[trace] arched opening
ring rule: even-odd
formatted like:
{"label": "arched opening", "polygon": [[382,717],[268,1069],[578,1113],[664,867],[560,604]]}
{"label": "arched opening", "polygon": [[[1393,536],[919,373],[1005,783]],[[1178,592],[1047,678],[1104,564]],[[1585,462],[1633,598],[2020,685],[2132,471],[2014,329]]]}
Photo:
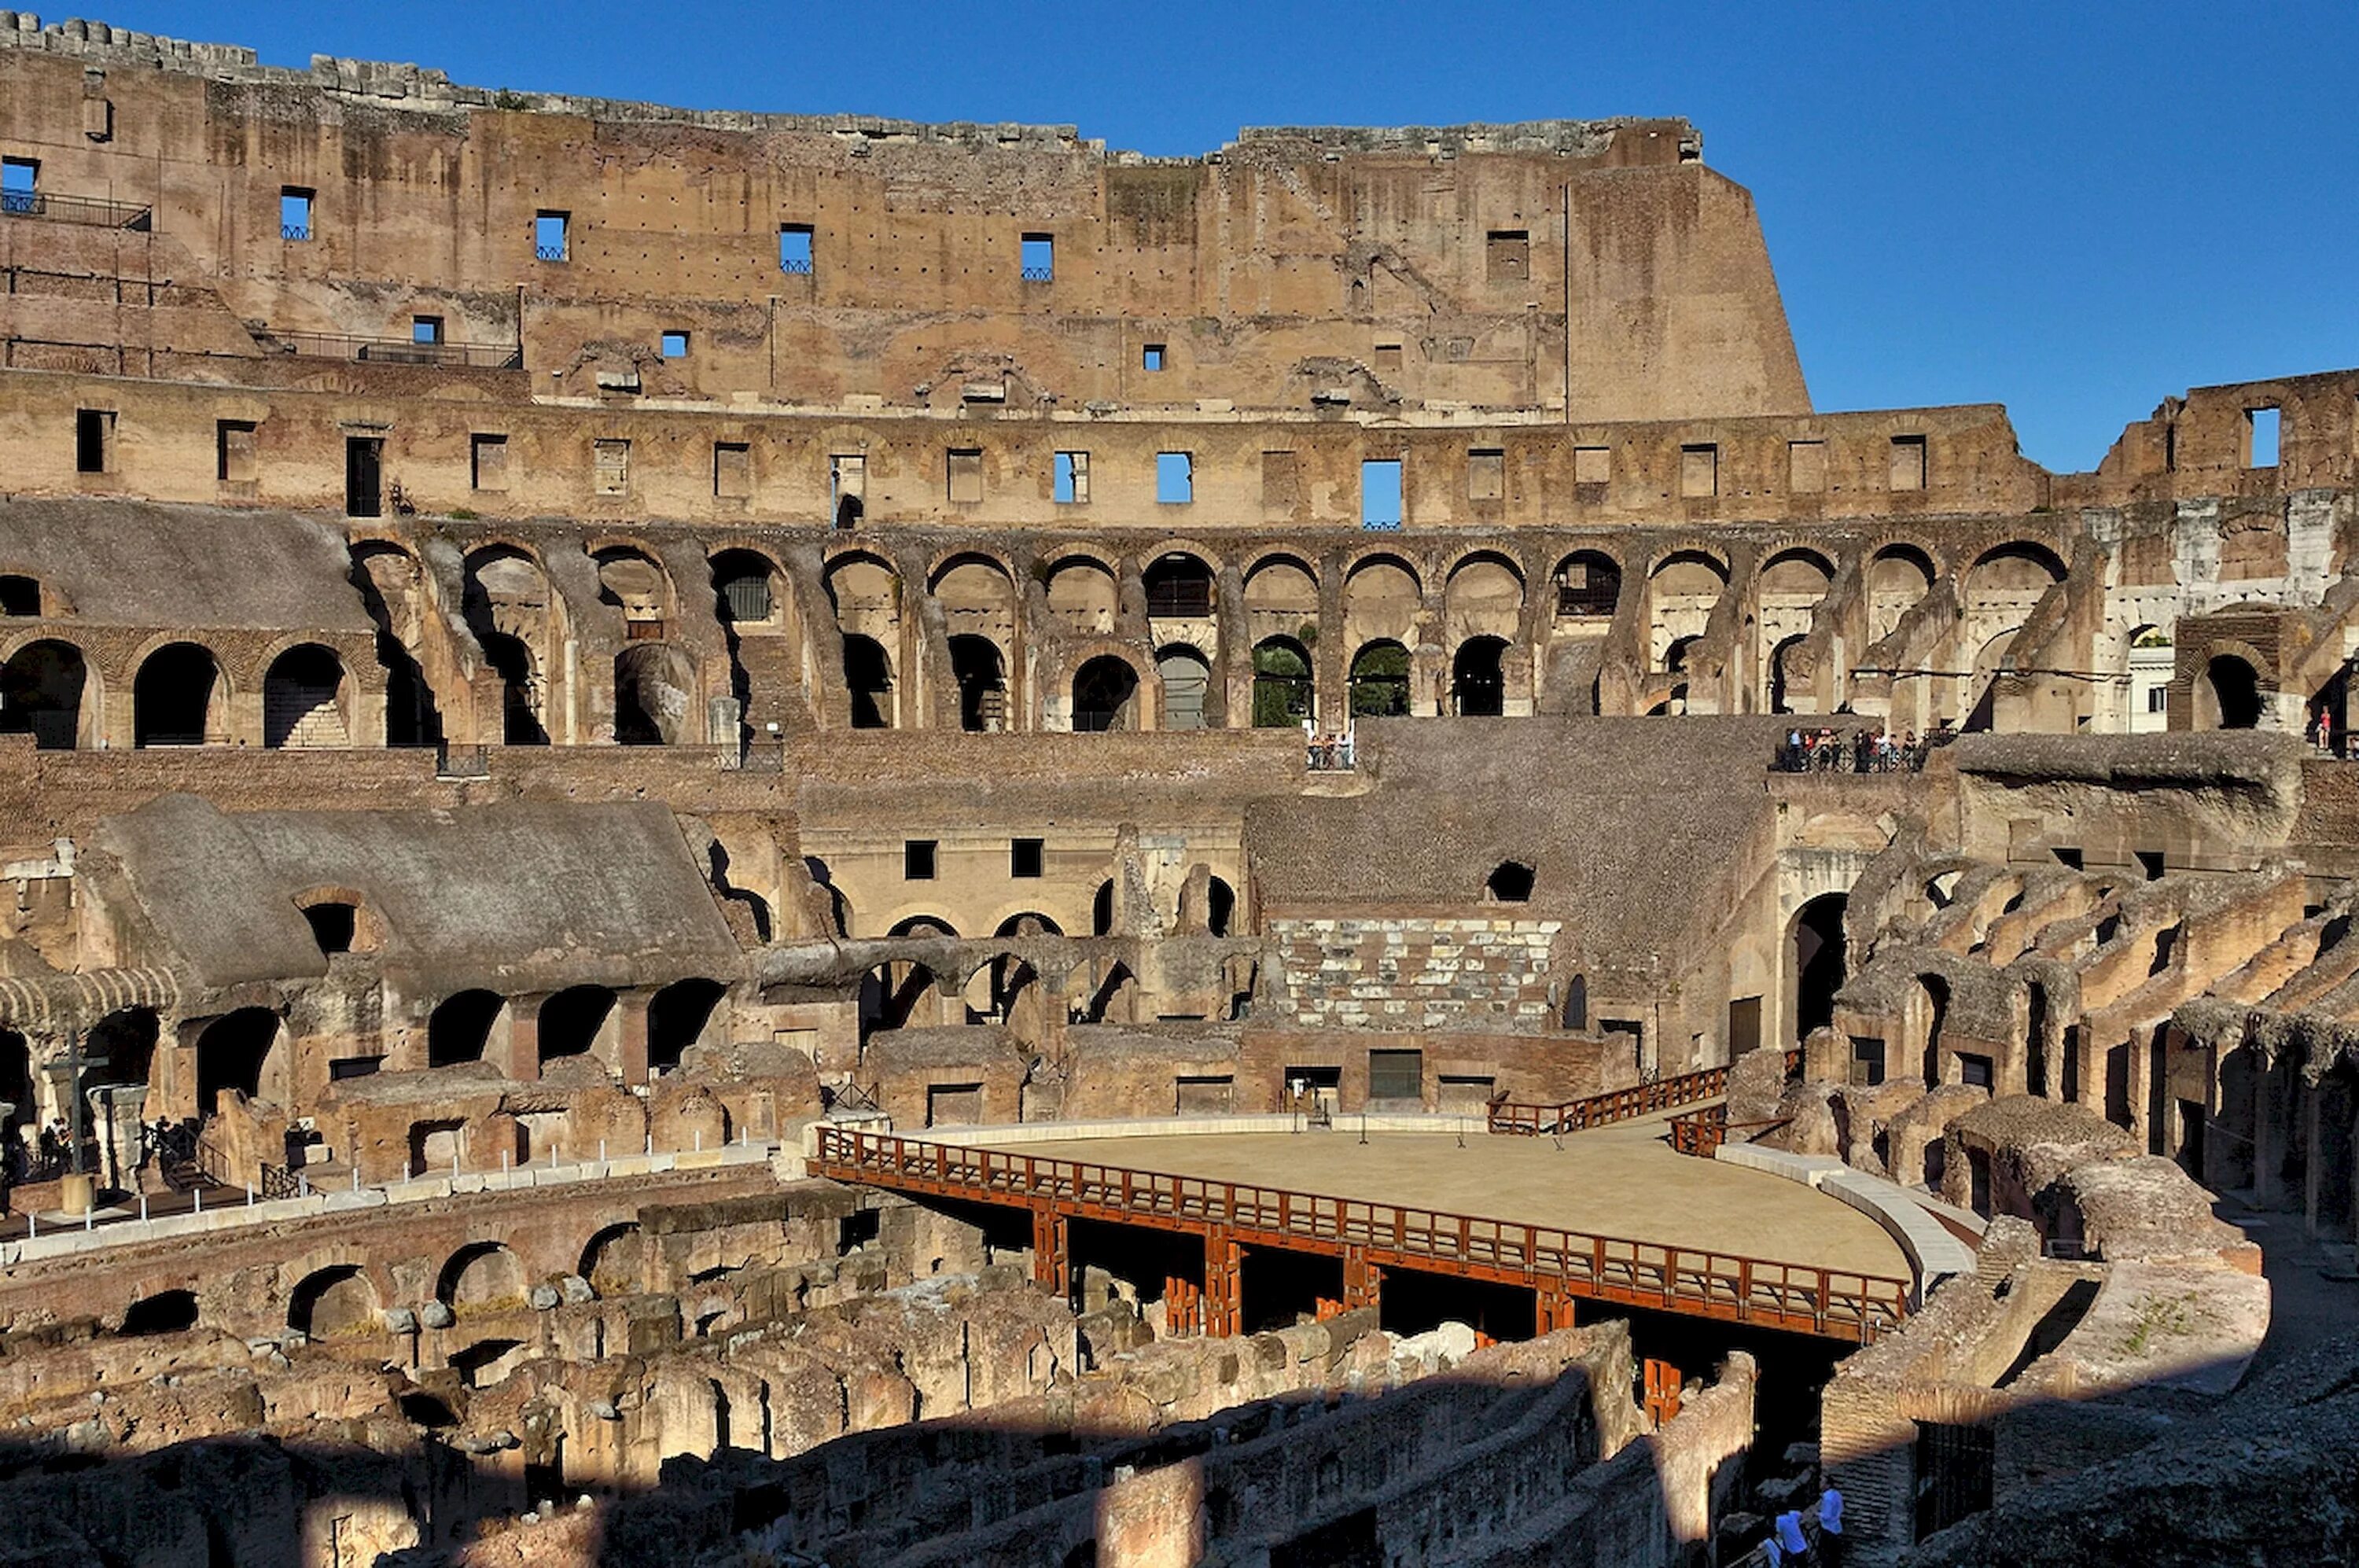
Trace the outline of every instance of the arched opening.
{"label": "arched opening", "polygon": [[[1792,704],[1790,692],[1792,677],[1789,662],[1807,639],[1806,634],[1795,634],[1778,642],[1773,649],[1770,661],[1770,712],[1777,713],[1790,713],[1797,711]],[[1684,660],[1686,645],[1684,640],[1679,647],[1680,657]]]}
{"label": "arched opening", "polygon": [[82,700],[90,683],[87,662],[79,649],[64,642],[46,638],[21,648],[0,671],[0,734],[32,734],[38,749],[74,750],[82,739]]}
{"label": "arched opening", "polygon": [[774,567],[767,558],[756,551],[737,549],[717,552],[711,563],[717,616],[726,627],[765,626],[776,618],[777,608]]}
{"label": "arched opening", "polygon": [[1870,642],[1880,642],[1897,629],[1902,619],[1928,594],[1934,580],[1935,567],[1930,556],[1913,545],[1896,543],[1878,550],[1866,572]]}
{"label": "arched opening", "polygon": [[961,727],[971,734],[1008,730],[1005,662],[998,648],[990,638],[973,633],[950,637],[948,644],[953,675],[959,690]]}
{"label": "arched opening", "polygon": [[2218,654],[2209,659],[2204,675],[2212,710],[2217,716],[2217,727],[2223,730],[2257,728],[2264,708],[2258,675],[2251,662],[2234,654]]}
{"label": "arched opening", "polygon": [[314,1271],[299,1283],[289,1297],[288,1326],[312,1339],[375,1331],[379,1325],[376,1292],[358,1266],[341,1264]]}
{"label": "arched opening", "polygon": [[1021,911],[1004,920],[994,933],[995,938],[1002,939],[1047,935],[1060,936],[1064,934],[1060,924],[1048,915],[1036,911]]}
{"label": "arched opening", "polygon": [[84,1051],[92,1058],[104,1057],[104,1065],[92,1067],[83,1073],[84,1085],[101,1083],[140,1085],[149,1083],[155,1047],[160,1039],[160,1020],[152,1009],[140,1007],[125,1009],[106,1016],[88,1032]]}
{"label": "arched opening", "polygon": [[1500,863],[1484,881],[1488,902],[1527,903],[1531,898],[1535,884],[1535,873],[1533,867],[1519,862],[1510,860]]}
{"label": "arched opening", "polygon": [[938,977],[927,964],[896,961],[878,965],[863,976],[858,1001],[860,1037],[864,1043],[876,1031],[898,1029],[909,1026],[918,1007],[938,985]]}
{"label": "arched opening", "polygon": [[644,1241],[637,1223],[627,1222],[604,1227],[591,1237],[581,1257],[577,1272],[602,1300],[638,1293],[644,1287]]}
{"label": "arched opening", "polygon": [[1212,568],[1201,559],[1184,551],[1168,551],[1147,568],[1144,576],[1147,615],[1154,619],[1203,619],[1214,614],[1215,583]]}
{"label": "arched opening", "polygon": [[1097,733],[1139,729],[1136,710],[1137,677],[1128,662],[1112,656],[1101,656],[1086,661],[1075,673],[1072,688],[1072,727],[1076,732]]}
{"label": "arched opening", "polygon": [[428,1067],[442,1067],[484,1060],[495,1025],[501,1020],[507,1005],[504,996],[485,989],[470,989],[450,996],[432,1011],[428,1025]]}
{"label": "arched opening", "polygon": [[496,1241],[470,1243],[454,1253],[439,1273],[436,1299],[457,1312],[523,1306],[526,1292],[525,1273],[520,1260],[509,1247]]}
{"label": "arched opening", "polygon": [[337,899],[319,899],[299,908],[322,954],[328,956],[353,952],[360,936],[358,906],[351,901]]}
{"label": "arched opening", "polygon": [[1256,727],[1295,727],[1311,720],[1315,713],[1314,688],[1309,652],[1298,642],[1289,637],[1270,637],[1253,649],[1253,723]]}
{"label": "arched opening", "polygon": [[685,651],[669,643],[641,641],[625,648],[614,658],[614,733],[618,744],[637,746],[677,745],[692,737],[694,731],[692,718],[697,707],[695,664]]}
{"label": "arched opening", "polygon": [[1622,573],[1618,563],[1601,551],[1582,550],[1567,558],[1556,570],[1557,614],[1560,618],[1610,617],[1615,613],[1620,598]]}
{"label": "arched opening", "polygon": [[1469,638],[1460,646],[1453,663],[1452,695],[1455,712],[1461,716],[1500,716],[1504,707],[1504,683],[1503,659],[1508,645],[1502,637],[1484,636]]}
{"label": "arched opening", "polygon": [[596,1054],[612,1065],[614,1027],[617,1023],[615,993],[605,986],[578,985],[548,996],[539,1008],[538,1032],[539,1058],[544,1064],[562,1058]]}
{"label": "arched opening", "polygon": [[1197,730],[1206,727],[1210,667],[1202,653],[1185,644],[1165,648],[1158,656],[1158,674],[1163,684],[1165,728],[1172,730]]}
{"label": "arched opening", "polygon": [[1409,675],[1412,659],[1407,648],[1397,640],[1381,639],[1364,645],[1355,655],[1349,672],[1352,713],[1356,717],[1407,716],[1410,710]]}
{"label": "arched opening", "polygon": [[415,558],[400,548],[377,540],[353,546],[350,576],[374,625],[375,661],[386,673],[385,743],[388,747],[438,745],[443,737],[440,713],[432,691],[408,644],[418,638],[426,615],[420,570]]}
{"label": "arched opening", "polygon": [[1045,570],[1045,584],[1049,611],[1070,633],[1086,636],[1111,635],[1119,602],[1114,574],[1100,561],[1077,555],[1058,561]]}
{"label": "arched opening", "polygon": [[221,1094],[231,1090],[250,1100],[262,1098],[264,1076],[282,1030],[278,1015],[262,1007],[238,1009],[209,1024],[199,1036],[196,1043],[198,1103],[201,1115],[208,1117],[217,1114]]}
{"label": "arched opening", "polygon": [[1236,895],[1234,887],[1223,878],[1216,876],[1208,880],[1206,912],[1207,931],[1214,937],[1225,937],[1231,934],[1236,902]]}
{"label": "arched opening", "polygon": [[940,938],[955,939],[958,934],[953,925],[946,920],[928,913],[908,917],[895,923],[886,934],[895,937]]}
{"label": "arched opening", "polygon": [[1793,918],[1790,937],[1790,971],[1793,975],[1794,1041],[1799,1044],[1813,1030],[1832,1023],[1835,996],[1847,978],[1847,941],[1845,930],[1848,894],[1837,892],[1821,895],[1804,903]]}
{"label": "arched opening", "polygon": [[622,610],[627,641],[661,640],[669,619],[670,583],[668,572],[651,556],[633,547],[618,546],[598,550],[593,556],[597,568],[600,603]]}
{"label": "arched opening", "polygon": [[849,693],[851,724],[854,729],[880,729],[893,727],[892,676],[886,648],[874,637],[861,634],[845,634],[842,638],[844,676]]}
{"label": "arched opening", "polygon": [[198,1297],[190,1290],[169,1290],[136,1301],[126,1310],[119,1334],[126,1337],[184,1332],[196,1328],[200,1317]]}
{"label": "arched opening", "polygon": [[170,643],[149,656],[134,678],[134,744],[139,747],[195,746],[225,737],[225,727],[220,724],[222,684],[217,663],[211,651],[196,643]]}
{"label": "arched opening", "polygon": [[540,717],[538,683],[533,657],[527,645],[519,637],[495,631],[479,637],[487,662],[502,681],[502,742],[509,746],[547,746],[550,739]]}
{"label": "arched opening", "polygon": [[1922,1081],[1927,1088],[1938,1087],[1940,1082],[1940,1052],[1941,1038],[1951,991],[1946,979],[1936,974],[1919,976],[1926,1020],[1922,1055]]}
{"label": "arched opening", "polygon": [[303,644],[281,653],[271,664],[264,681],[264,746],[270,748],[344,747],[352,743],[346,713],[348,689],[343,663],[332,650],[318,644]]}
{"label": "arched opening", "polygon": [[709,979],[692,978],[678,981],[657,991],[650,1000],[647,1019],[648,1064],[652,1070],[668,1071],[678,1068],[687,1049],[701,1040],[726,992],[724,985]]}
{"label": "arched opening", "polygon": [[1114,920],[1114,883],[1110,878],[1101,883],[1093,899],[1093,914],[1092,935],[1103,938],[1113,933]]}

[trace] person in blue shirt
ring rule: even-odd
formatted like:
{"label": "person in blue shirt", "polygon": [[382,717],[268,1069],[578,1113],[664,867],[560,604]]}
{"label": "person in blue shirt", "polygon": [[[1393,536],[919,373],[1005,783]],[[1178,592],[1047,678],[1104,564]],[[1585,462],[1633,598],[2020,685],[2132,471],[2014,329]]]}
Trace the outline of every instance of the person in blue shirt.
{"label": "person in blue shirt", "polygon": [[1824,1489],[1819,1501],[1817,1512],[1820,1528],[1820,1553],[1824,1568],[1839,1568],[1846,1543],[1843,1521],[1843,1499],[1839,1488],[1830,1485]]}
{"label": "person in blue shirt", "polygon": [[1808,1564],[1811,1563],[1810,1543],[1805,1534],[1800,1511],[1790,1509],[1776,1518],[1776,1537],[1787,1564]]}

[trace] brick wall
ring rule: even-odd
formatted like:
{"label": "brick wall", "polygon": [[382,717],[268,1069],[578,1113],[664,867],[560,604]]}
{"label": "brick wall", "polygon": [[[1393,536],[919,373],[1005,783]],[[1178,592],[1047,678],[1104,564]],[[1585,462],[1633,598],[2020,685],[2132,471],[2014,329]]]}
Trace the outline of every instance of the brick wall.
{"label": "brick wall", "polygon": [[1460,1027],[1481,1023],[1533,1027],[1549,1023],[1550,951],[1562,922],[1540,919],[1370,915],[1271,918],[1266,924],[1280,973],[1285,1018],[1299,1024],[1409,1029]]}

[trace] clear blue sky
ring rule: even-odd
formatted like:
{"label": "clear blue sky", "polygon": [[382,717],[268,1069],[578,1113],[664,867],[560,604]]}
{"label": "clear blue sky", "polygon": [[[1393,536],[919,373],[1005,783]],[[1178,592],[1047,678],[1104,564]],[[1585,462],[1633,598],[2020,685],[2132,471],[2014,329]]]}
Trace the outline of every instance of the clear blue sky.
{"label": "clear blue sky", "polygon": [[2359,4],[1861,4],[1469,5],[1462,0],[1166,4],[770,4],[648,0],[629,6],[439,0],[329,6],[309,0],[86,0],[86,15],[143,30],[255,46],[266,62],[303,66],[312,52],[418,61],[473,85],[565,91],[704,107],[1073,124],[1115,147],[1184,155],[1218,147],[1242,124],[1396,124],[1680,114],[1701,127],[1707,161],[1756,193],[1812,397],[1824,409],[1995,400],[2011,407],[2027,454],[2060,470],[2093,467],[2125,424],[2184,387],[2359,365]]}

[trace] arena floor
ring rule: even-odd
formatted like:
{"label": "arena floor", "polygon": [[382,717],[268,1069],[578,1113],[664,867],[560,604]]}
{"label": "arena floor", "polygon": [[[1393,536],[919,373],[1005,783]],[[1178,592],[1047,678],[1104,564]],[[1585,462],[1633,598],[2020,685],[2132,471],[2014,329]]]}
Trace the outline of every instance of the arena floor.
{"label": "arena floor", "polygon": [[1129,1137],[1026,1143],[1020,1152],[1531,1223],[1905,1279],[1911,1274],[1907,1257],[1879,1225],[1836,1200],[1777,1176],[1675,1153],[1667,1146],[1661,1117],[1625,1123],[1552,1140],[1469,1132],[1462,1143],[1451,1134],[1371,1132],[1364,1145],[1346,1116],[1331,1131]]}

